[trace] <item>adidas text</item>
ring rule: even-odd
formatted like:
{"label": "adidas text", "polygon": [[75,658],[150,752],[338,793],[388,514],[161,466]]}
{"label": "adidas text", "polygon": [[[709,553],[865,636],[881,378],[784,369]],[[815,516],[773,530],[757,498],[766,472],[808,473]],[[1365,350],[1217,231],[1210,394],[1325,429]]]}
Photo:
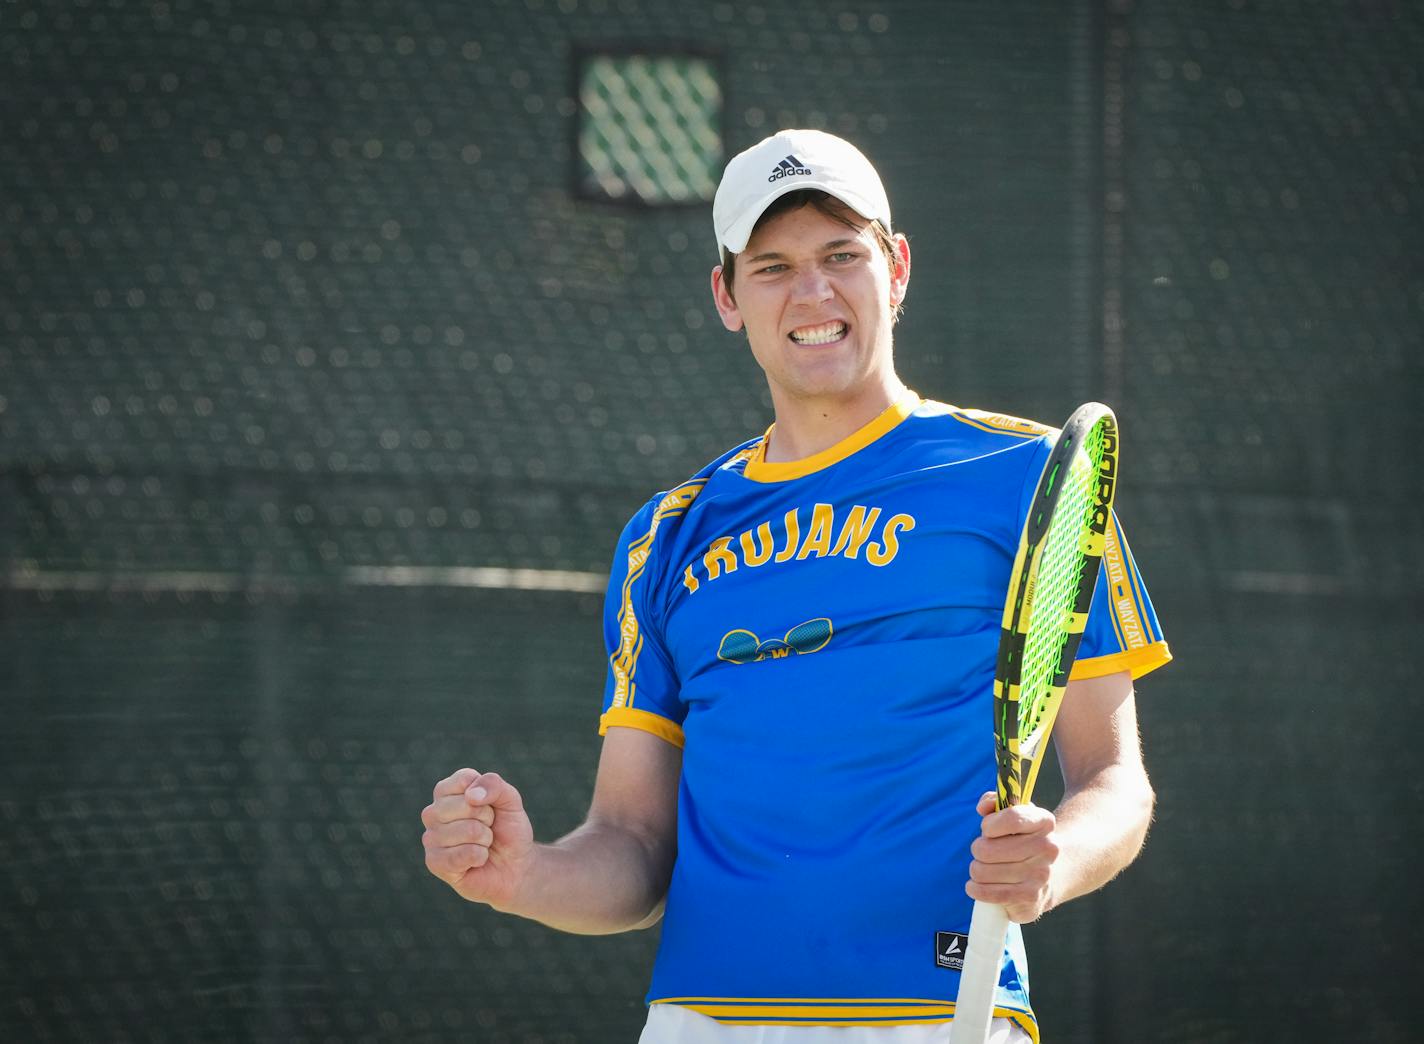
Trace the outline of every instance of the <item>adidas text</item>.
{"label": "adidas text", "polygon": [[773,169],[767,180],[771,183],[789,176],[800,176],[811,175],[811,171],[803,165],[799,159],[793,155],[785,158]]}

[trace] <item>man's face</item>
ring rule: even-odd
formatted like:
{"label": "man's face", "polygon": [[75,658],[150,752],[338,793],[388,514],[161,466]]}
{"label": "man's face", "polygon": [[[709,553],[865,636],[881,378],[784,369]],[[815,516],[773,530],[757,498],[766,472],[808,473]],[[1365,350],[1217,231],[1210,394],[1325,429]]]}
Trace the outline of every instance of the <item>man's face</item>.
{"label": "man's face", "polygon": [[758,227],[737,260],[733,292],[729,293],[717,268],[713,273],[714,298],[725,327],[733,332],[745,328],[753,355],[768,376],[774,398],[848,400],[893,378],[892,323],[894,309],[903,299],[909,275],[909,249],[903,236],[894,236],[895,254],[888,261],[869,224],[849,210],[856,227],[851,228],[809,205],[778,214]]}

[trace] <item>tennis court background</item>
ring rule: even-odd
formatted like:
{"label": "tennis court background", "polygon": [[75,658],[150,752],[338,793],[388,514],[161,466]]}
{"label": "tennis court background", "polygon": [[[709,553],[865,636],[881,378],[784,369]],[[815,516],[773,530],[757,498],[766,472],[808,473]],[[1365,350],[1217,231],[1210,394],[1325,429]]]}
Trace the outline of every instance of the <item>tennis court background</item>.
{"label": "tennis court background", "polygon": [[730,151],[788,124],[843,132],[876,159],[915,251],[915,277],[897,343],[902,373],[923,395],[1055,421],[1090,396],[1115,405],[1126,437],[1121,508],[1178,660],[1140,686],[1145,747],[1161,804],[1146,854],[1118,883],[1029,930],[1036,1002],[1049,1041],[1409,1040],[1421,902],[1411,866],[1424,807],[1410,734],[1419,719],[1420,444],[1424,17],[1415,4],[1379,2],[657,4],[635,0],[258,4],[94,1],[0,7],[0,699],[0,1036],[8,1040],[632,1040],[655,937],[570,938],[463,905],[422,870],[418,814],[435,779],[466,762],[499,768],[524,789],[543,838],[574,826],[588,799],[602,670],[596,585],[622,522],[640,502],[770,420],[761,379],[740,342],[719,330],[705,288],[713,253],[708,207],[638,210],[573,198],[571,62],[577,48],[704,49],[722,64]]}

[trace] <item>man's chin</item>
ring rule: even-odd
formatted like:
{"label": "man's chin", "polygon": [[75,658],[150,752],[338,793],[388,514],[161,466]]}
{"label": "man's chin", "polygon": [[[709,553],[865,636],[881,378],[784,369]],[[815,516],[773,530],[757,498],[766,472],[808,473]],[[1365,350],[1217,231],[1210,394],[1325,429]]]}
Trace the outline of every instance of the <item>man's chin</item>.
{"label": "man's chin", "polygon": [[837,376],[821,375],[812,376],[798,375],[799,377],[776,382],[784,393],[793,400],[824,400],[839,401],[854,398],[858,390],[869,382],[855,380]]}

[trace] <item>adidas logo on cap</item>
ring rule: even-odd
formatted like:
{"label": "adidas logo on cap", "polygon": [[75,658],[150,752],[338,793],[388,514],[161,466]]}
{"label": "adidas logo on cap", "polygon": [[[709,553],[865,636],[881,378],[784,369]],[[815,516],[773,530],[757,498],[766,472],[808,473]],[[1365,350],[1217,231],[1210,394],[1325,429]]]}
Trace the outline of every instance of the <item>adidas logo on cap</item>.
{"label": "adidas logo on cap", "polygon": [[777,181],[790,176],[807,176],[813,172],[805,167],[800,160],[793,155],[789,155],[781,161],[773,169],[767,180],[769,183]]}

